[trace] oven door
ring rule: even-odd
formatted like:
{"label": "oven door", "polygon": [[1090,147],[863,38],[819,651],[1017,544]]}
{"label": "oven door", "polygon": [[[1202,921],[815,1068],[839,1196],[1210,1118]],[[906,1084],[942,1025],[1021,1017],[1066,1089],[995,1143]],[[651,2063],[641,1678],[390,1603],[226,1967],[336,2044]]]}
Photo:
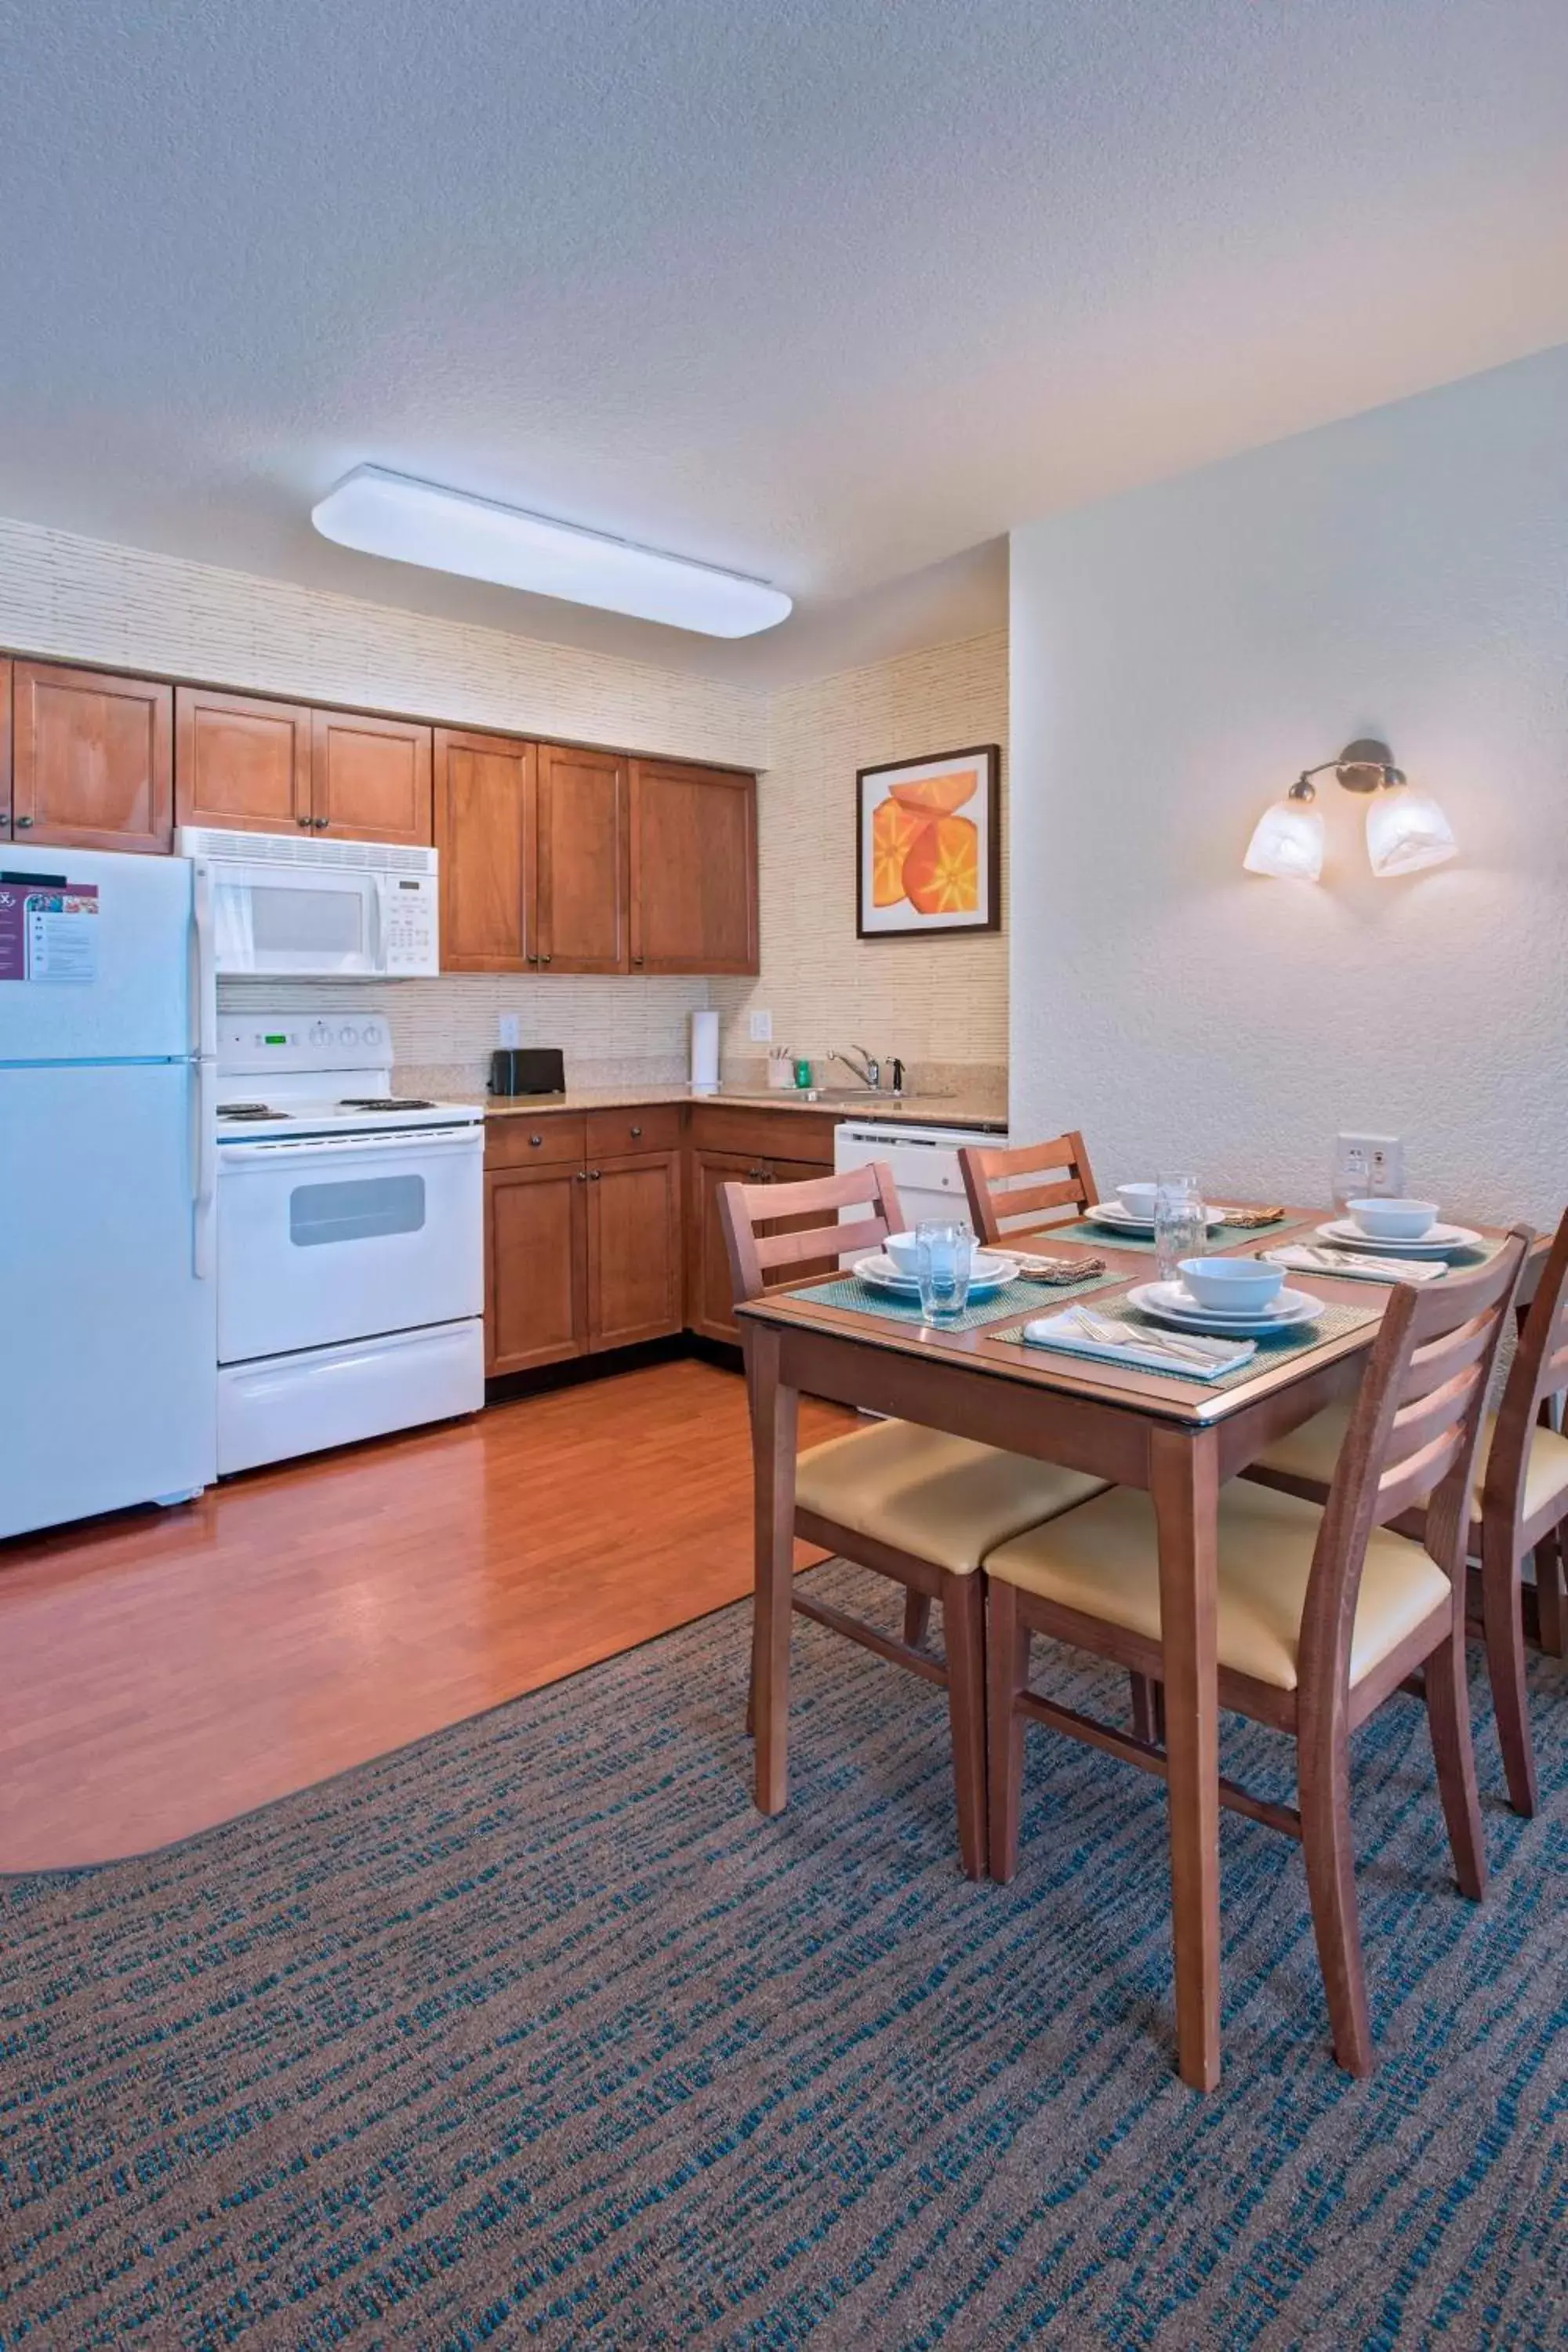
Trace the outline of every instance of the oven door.
{"label": "oven door", "polygon": [[482,1128],[478,1124],[357,1136],[247,1140],[220,1147],[218,1196],[218,1351],[220,1363],[231,1364],[479,1316],[483,1308]]}
{"label": "oven door", "polygon": [[383,970],[381,898],[377,875],[350,866],[290,866],[211,860],[215,967],[220,974],[251,974],[284,977],[374,976]]}

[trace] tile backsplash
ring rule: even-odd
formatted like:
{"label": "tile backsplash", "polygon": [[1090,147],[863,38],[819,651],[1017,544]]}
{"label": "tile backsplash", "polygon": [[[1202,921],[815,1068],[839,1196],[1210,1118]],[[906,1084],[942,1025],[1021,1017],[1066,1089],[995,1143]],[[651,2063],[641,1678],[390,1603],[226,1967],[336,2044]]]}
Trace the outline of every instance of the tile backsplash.
{"label": "tile backsplash", "polygon": [[413,1090],[466,1093],[483,1087],[501,1014],[517,1014],[520,1045],[562,1046],[569,1085],[581,1087],[675,1081],[688,1074],[689,1013],[708,1003],[709,982],[699,979],[568,975],[545,980],[501,973],[384,982],[232,980],[220,982],[220,1005],[233,1011],[377,1010],[390,1021],[399,1085]]}

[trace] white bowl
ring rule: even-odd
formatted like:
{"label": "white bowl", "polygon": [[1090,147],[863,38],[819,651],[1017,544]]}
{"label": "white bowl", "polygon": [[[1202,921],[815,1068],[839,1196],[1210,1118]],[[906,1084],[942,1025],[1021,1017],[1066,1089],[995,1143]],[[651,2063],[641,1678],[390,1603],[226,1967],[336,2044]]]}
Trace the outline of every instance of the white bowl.
{"label": "white bowl", "polygon": [[[919,1245],[917,1234],[911,1230],[889,1235],[883,1244],[886,1255],[891,1259],[900,1275],[913,1280],[919,1277]],[[972,1237],[970,1244],[972,1267],[975,1244]]]}
{"label": "white bowl", "polygon": [[1183,1260],[1178,1269],[1183,1284],[1194,1301],[1203,1307],[1222,1312],[1258,1312],[1269,1307],[1284,1286],[1284,1269],[1253,1260],[1217,1257]]}
{"label": "white bowl", "polygon": [[1421,1239],[1437,1220],[1439,1204],[1408,1199],[1371,1198],[1349,1201],[1347,1208],[1355,1224],[1370,1238],[1415,1241]]}
{"label": "white bowl", "polygon": [[1134,1219],[1152,1223],[1154,1220],[1157,1186],[1154,1182],[1135,1182],[1116,1186],[1118,1201],[1129,1215]]}

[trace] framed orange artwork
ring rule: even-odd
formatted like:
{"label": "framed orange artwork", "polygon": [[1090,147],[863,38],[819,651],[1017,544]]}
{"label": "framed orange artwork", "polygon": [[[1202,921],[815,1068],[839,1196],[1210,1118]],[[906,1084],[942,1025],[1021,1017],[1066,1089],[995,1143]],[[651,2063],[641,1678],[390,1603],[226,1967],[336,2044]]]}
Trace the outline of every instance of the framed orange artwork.
{"label": "framed orange artwork", "polygon": [[857,777],[857,932],[865,939],[968,933],[1000,929],[1000,747],[989,745],[860,769]]}

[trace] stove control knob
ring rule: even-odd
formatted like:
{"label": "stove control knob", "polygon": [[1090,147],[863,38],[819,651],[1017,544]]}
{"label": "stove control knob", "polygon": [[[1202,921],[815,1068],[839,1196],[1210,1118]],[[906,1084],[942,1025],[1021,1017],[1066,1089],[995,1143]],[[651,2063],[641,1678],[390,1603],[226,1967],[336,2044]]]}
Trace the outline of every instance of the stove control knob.
{"label": "stove control knob", "polygon": [[324,1047],[331,1042],[331,1033],[325,1022],[318,1021],[310,1029],[308,1041],[312,1047]]}
{"label": "stove control knob", "polygon": [[353,1025],[344,1024],[340,1033],[340,1042],[346,1046],[351,1046],[359,1042],[359,1033]]}

